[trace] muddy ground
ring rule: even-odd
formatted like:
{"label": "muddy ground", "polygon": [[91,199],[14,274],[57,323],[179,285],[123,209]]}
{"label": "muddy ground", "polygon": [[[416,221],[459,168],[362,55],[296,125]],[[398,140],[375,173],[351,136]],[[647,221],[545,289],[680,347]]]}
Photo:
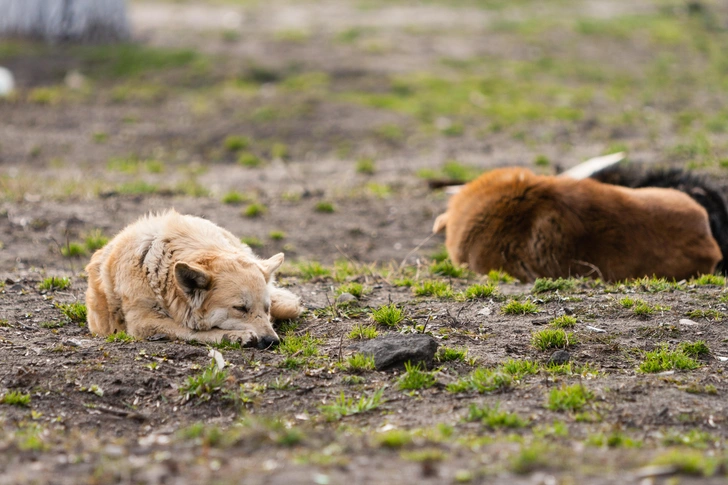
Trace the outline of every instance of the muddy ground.
{"label": "muddy ground", "polygon": [[[15,96],[0,101],[0,423],[0,483],[522,483],[527,484],[724,483],[728,468],[726,408],[727,306],[722,277],[673,283],[650,280],[614,285],[572,280],[553,291],[434,266],[443,238],[428,238],[433,219],[446,205],[446,194],[428,187],[427,179],[465,180],[490,167],[520,164],[548,174],[600,153],[628,150],[630,162],[687,167],[726,185],[728,114],[726,84],[728,11],[718,2],[527,1],[509,2],[206,2],[130,3],[136,43],[126,46],[50,46],[13,40],[0,42],[0,64],[14,71],[19,88]],[[82,319],[64,314],[63,305],[82,302],[86,285],[83,270],[93,248],[144,213],[171,208],[207,218],[233,231],[266,257],[283,250],[288,258],[279,280],[301,297],[308,311],[296,322],[281,322],[280,335],[309,342],[308,349],[267,351],[222,347],[226,372],[196,395],[186,384],[210,367],[209,347],[175,342],[110,341],[90,335]],[[346,366],[357,340],[349,334],[359,324],[386,333],[429,333],[444,347],[468,352],[449,361],[441,353],[422,389],[400,389],[405,370],[356,370]],[[554,348],[539,350],[532,339],[564,314],[576,319],[567,344],[571,365],[548,367]],[[678,351],[697,341],[705,344],[689,370],[644,367],[649,351]],[[573,384],[588,396],[569,410],[552,409],[548,396]],[[501,377],[500,384],[480,391],[456,386],[479,368]],[[390,303],[403,310],[403,320],[390,328],[374,322],[373,312]],[[336,305],[337,292],[360,285],[364,294],[352,305]],[[502,418],[468,420],[472,408],[498,408]],[[475,283],[497,286],[489,296],[468,297],[463,292]],[[428,280],[446,285],[440,296],[415,293]],[[70,278],[67,289],[41,289],[50,276]],[[535,305],[530,314],[506,313],[514,300]],[[504,364],[531,366],[532,373],[512,373]],[[353,413],[362,398],[371,409]]]}

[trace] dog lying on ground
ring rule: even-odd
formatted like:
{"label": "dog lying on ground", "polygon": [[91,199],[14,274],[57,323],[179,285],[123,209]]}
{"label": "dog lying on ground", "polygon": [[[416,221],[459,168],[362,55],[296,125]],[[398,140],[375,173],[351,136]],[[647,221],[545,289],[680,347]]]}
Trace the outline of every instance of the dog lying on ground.
{"label": "dog lying on ground", "polygon": [[647,276],[682,279],[704,273],[712,273],[721,258],[720,249],[711,234],[706,210],[686,194],[673,189],[655,188],[634,189],[601,183],[590,179],[577,180],[567,177],[539,176],[524,168],[504,168],[488,172],[466,185],[450,199],[447,211],[436,219],[433,229],[435,233],[446,230],[446,246],[452,262],[468,265],[471,270],[481,273],[500,268],[525,282],[541,277],[597,276],[608,281]]}
{"label": "dog lying on ground", "polygon": [[145,216],[128,226],[101,249],[94,254],[86,268],[89,286],[86,295],[89,329],[102,337],[122,330],[139,339],[163,334],[170,338],[214,343],[226,340],[260,348],[275,346],[279,340],[270,319],[290,319],[299,316],[301,309],[299,298],[286,290],[275,286],[273,276],[285,259],[282,252],[265,261],[255,256],[250,248],[228,231],[202,218],[179,214],[173,210],[161,214]]}

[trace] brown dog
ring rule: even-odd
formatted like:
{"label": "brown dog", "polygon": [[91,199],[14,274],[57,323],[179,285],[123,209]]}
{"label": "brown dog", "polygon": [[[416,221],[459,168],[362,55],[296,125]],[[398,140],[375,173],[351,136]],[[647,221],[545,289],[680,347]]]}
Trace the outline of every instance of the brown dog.
{"label": "brown dog", "polygon": [[86,268],[89,284],[86,296],[89,328],[93,333],[104,336],[121,330],[141,339],[162,333],[171,338],[209,342],[229,341],[266,348],[278,343],[278,338],[271,324],[271,317],[279,319],[296,318],[302,310],[297,296],[274,285],[273,275],[283,262],[284,256],[281,252],[267,260],[261,260],[231,233],[204,219],[180,214],[172,210],[162,214],[144,217],[128,226],[104,247],[96,252]]}
{"label": "brown dog", "polygon": [[672,189],[652,188],[633,189],[605,184],[589,179],[580,180],[536,175],[524,168],[505,168],[487,172],[467,185],[450,200],[448,210],[436,219],[433,230],[436,234],[446,228],[446,247],[453,262],[467,265],[476,272],[485,273],[494,269],[501,269],[523,281],[531,281],[539,277],[597,276],[610,281],[647,276],[681,279],[704,273],[712,273],[722,256],[719,247],[711,235],[706,210],[684,193]]}

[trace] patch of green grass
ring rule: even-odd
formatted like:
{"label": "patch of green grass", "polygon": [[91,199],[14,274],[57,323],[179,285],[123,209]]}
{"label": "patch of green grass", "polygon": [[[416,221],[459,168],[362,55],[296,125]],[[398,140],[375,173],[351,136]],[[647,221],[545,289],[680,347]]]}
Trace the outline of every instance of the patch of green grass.
{"label": "patch of green grass", "polygon": [[151,71],[156,71],[176,68],[195,67],[203,66],[204,58],[193,50],[183,49],[169,49],[148,47],[141,44],[111,44],[96,46],[84,46],[77,50],[84,62],[91,68],[89,74],[113,79],[126,78],[131,78],[147,74]]}
{"label": "patch of green grass", "polygon": [[513,472],[519,474],[526,474],[542,468],[545,468],[553,464],[552,459],[549,455],[547,445],[543,442],[538,441],[527,445],[523,445],[518,453],[512,457],[510,465]]}
{"label": "patch of green grass", "polygon": [[439,362],[465,361],[468,353],[468,348],[455,348],[451,347],[441,346],[436,354],[435,359]]}
{"label": "patch of green grass", "polygon": [[447,385],[446,388],[450,393],[475,392],[481,393],[500,391],[508,388],[512,385],[512,380],[511,376],[503,372],[497,370],[480,367],[472,371],[469,375]]}
{"label": "patch of green grass", "polygon": [[569,386],[563,385],[559,388],[555,388],[550,391],[548,398],[548,408],[554,411],[570,411],[572,412],[579,411],[589,402],[594,399],[594,394],[587,388],[580,384],[576,384]]}
{"label": "patch of green grass", "polygon": [[553,291],[571,291],[576,287],[577,281],[573,279],[569,279],[559,278],[555,279],[549,278],[538,278],[534,283],[532,291],[535,294]]}
{"label": "patch of green grass", "polygon": [[413,440],[412,434],[405,430],[397,429],[393,429],[384,432],[378,433],[375,439],[376,443],[381,447],[392,449],[398,449],[410,444]]}
{"label": "patch of green grass", "polygon": [[368,355],[357,353],[348,357],[342,366],[347,372],[354,373],[360,373],[375,370],[375,363],[373,355]]}
{"label": "patch of green grass", "polygon": [[435,383],[436,379],[433,373],[426,370],[420,362],[413,366],[410,362],[405,362],[405,372],[398,381],[398,386],[400,390],[418,390],[432,387]]}
{"label": "patch of green grass", "polygon": [[316,212],[325,213],[332,213],[336,211],[334,204],[328,201],[321,201],[317,203],[316,204],[314,208]]}
{"label": "patch of green grass", "polygon": [[691,280],[690,284],[701,286],[711,285],[720,286],[726,286],[726,280],[724,276],[710,274],[706,274]]}
{"label": "patch of green grass", "polygon": [[308,358],[318,355],[319,351],[320,340],[307,333],[299,336],[290,334],[284,336],[277,348],[277,352],[281,354],[290,356],[297,355]]}
{"label": "patch of green grass", "polygon": [[672,430],[666,433],[661,443],[666,446],[670,446],[677,445],[700,449],[706,449],[721,441],[718,437],[707,432],[697,429],[690,429],[686,431],[680,430]]}
{"label": "patch of green grass", "polygon": [[539,154],[534,160],[534,164],[537,166],[544,167],[548,167],[551,163],[550,159],[546,156],[542,154]]}
{"label": "patch of green grass", "polygon": [[269,238],[272,240],[279,241],[285,239],[287,236],[285,232],[283,231],[278,230],[274,230],[269,232]]}
{"label": "patch of green grass", "polygon": [[688,475],[708,477],[715,475],[720,465],[720,458],[696,450],[682,449],[672,449],[657,456],[650,464],[661,466],[667,465],[676,467],[679,473]]}
{"label": "patch of green grass", "polygon": [[38,325],[42,328],[53,329],[64,327],[66,323],[62,321],[58,321],[56,322],[52,321],[48,321],[46,322],[42,322]]}
{"label": "patch of green grass", "polygon": [[646,352],[643,361],[639,366],[640,371],[646,373],[656,373],[671,370],[694,370],[700,366],[694,359],[687,355],[681,349],[671,351],[665,343],[664,345],[654,351]]}
{"label": "patch of green grass", "polygon": [[362,158],[357,161],[356,166],[356,172],[362,174],[369,175],[373,175],[376,170],[376,166],[374,160],[371,158]]}
{"label": "patch of green grass", "polygon": [[452,298],[454,295],[451,285],[445,281],[433,280],[425,280],[416,284],[412,287],[413,291],[416,296],[434,296],[438,298]]}
{"label": "patch of green grass", "polygon": [[625,297],[619,300],[619,304],[624,308],[630,308],[634,307],[635,303],[634,299],[630,297]]}
{"label": "patch of green grass", "polygon": [[404,311],[393,303],[388,305],[382,306],[372,311],[372,319],[378,324],[389,328],[395,327],[401,323],[404,319]]}
{"label": "patch of green grass", "polygon": [[383,140],[392,143],[396,143],[402,141],[404,138],[404,133],[402,129],[399,125],[393,124],[384,124],[377,127],[374,131],[375,135],[376,135]]}
{"label": "patch of green grass", "polygon": [[64,257],[71,258],[85,256],[87,253],[86,249],[81,243],[73,242],[68,242],[60,248],[61,253]]}
{"label": "patch of green grass", "polygon": [[561,364],[551,362],[544,365],[544,370],[548,373],[554,375],[566,375],[571,376],[576,375],[584,377],[593,377],[599,375],[599,371],[592,367],[590,364],[578,365],[572,362],[568,362]]}
{"label": "patch of green grass", "polygon": [[647,303],[642,300],[636,300],[632,309],[633,313],[638,316],[648,316],[653,314],[657,312],[669,311],[672,307],[656,305],[651,305]]}
{"label": "patch of green grass", "polygon": [[566,348],[576,343],[576,338],[572,332],[568,332],[562,329],[549,329],[551,328],[541,330],[532,334],[532,345],[542,351],[557,348]]}
{"label": "patch of green grass", "polygon": [[576,326],[577,321],[575,317],[568,315],[562,315],[562,316],[552,319],[549,323],[550,326],[558,328],[572,328]]}
{"label": "patch of green grass", "polygon": [[85,323],[87,319],[87,309],[85,304],[78,302],[74,303],[56,303],[55,306],[68,318],[73,322],[81,324]]}
{"label": "patch of green grass", "polygon": [[44,429],[37,423],[31,423],[21,427],[15,432],[14,440],[18,448],[23,451],[33,451],[40,452],[48,450],[50,446],[43,440]]}
{"label": "patch of green grass", "polygon": [[598,447],[619,448],[640,448],[642,445],[642,441],[633,439],[621,432],[616,431],[609,434],[599,433],[589,435],[585,441],[587,445]]}
{"label": "patch of green grass", "polygon": [[465,289],[464,294],[465,298],[469,300],[480,299],[496,296],[498,296],[498,287],[493,284],[474,284],[469,286]]}
{"label": "patch of green grass", "polygon": [[243,210],[242,214],[246,217],[251,218],[255,218],[259,217],[263,215],[267,212],[267,208],[263,203],[255,202],[250,204]]}
{"label": "patch of green grass", "polygon": [[253,153],[245,151],[239,155],[237,160],[238,164],[244,167],[251,168],[255,168],[261,166],[263,162],[258,156]]}
{"label": "patch of green grass", "polygon": [[436,262],[442,262],[448,259],[449,255],[447,249],[444,245],[442,245],[430,256],[433,261]]}
{"label": "patch of green grass", "polygon": [[91,232],[85,237],[84,242],[86,249],[91,253],[105,246],[108,242],[108,238],[104,236],[100,229],[96,229]]}
{"label": "patch of green grass", "polygon": [[469,408],[468,414],[464,419],[469,422],[479,422],[493,429],[504,428],[522,428],[529,424],[528,420],[522,418],[517,414],[499,410],[499,405],[492,407],[487,405],[479,406],[471,404]]}
{"label": "patch of green grass", "polygon": [[710,354],[710,349],[704,341],[701,340],[693,342],[683,342],[678,345],[678,350],[683,352],[686,355],[693,358],[702,356],[706,356]]}
{"label": "patch of green grass", "polygon": [[537,305],[529,301],[523,302],[513,299],[508,302],[501,307],[501,311],[503,314],[516,315],[537,314],[539,310]]}
{"label": "patch of green grass", "polygon": [[127,343],[135,341],[135,338],[123,331],[119,331],[114,333],[107,336],[105,340],[110,343]]}
{"label": "patch of green grass", "polygon": [[448,276],[454,278],[461,278],[469,275],[469,271],[465,268],[461,266],[457,266],[453,264],[451,260],[447,259],[440,262],[435,262],[430,268],[431,273],[435,275]]}
{"label": "patch of green grass", "polygon": [[298,263],[297,267],[299,274],[302,279],[307,281],[316,278],[320,278],[327,277],[331,276],[331,270],[322,266],[319,262],[312,261],[308,262],[304,262]]}
{"label": "patch of green grass", "polygon": [[506,284],[515,282],[516,278],[513,277],[506,272],[501,270],[490,270],[487,276],[489,280],[495,283],[504,283]]}
{"label": "patch of green grass", "polygon": [[227,371],[218,369],[218,368],[213,360],[202,372],[194,376],[189,376],[184,384],[179,387],[179,392],[185,396],[185,401],[194,397],[202,401],[210,400],[214,394],[219,392],[223,389],[225,382],[228,377]]}
{"label": "patch of green grass", "polygon": [[44,291],[48,291],[65,290],[71,286],[71,282],[70,278],[66,277],[54,277],[45,278],[39,285],[39,290]]}
{"label": "patch of green grass", "polygon": [[29,407],[31,400],[31,394],[25,394],[19,391],[8,391],[0,397],[0,404],[4,404],[22,407]]}
{"label": "patch of green grass", "polygon": [[335,292],[338,296],[344,293],[348,293],[359,299],[368,292],[368,289],[364,287],[361,283],[354,282],[350,282],[342,285],[337,288]]}
{"label": "patch of green grass", "polygon": [[709,309],[705,310],[701,309],[694,309],[696,310],[687,311],[685,315],[691,318],[704,318],[708,320],[717,321],[722,321],[725,315],[721,312],[717,310],[713,309]]}
{"label": "patch of green grass", "polygon": [[247,236],[249,237],[242,237],[241,240],[242,243],[247,245],[251,247],[252,248],[259,248],[264,246],[264,242],[260,239],[256,237],[252,236]]}
{"label": "patch of green grass", "polygon": [[236,135],[230,135],[225,138],[223,145],[226,151],[233,152],[237,152],[246,149],[250,146],[250,140],[248,137]]}
{"label": "patch of green grass", "polygon": [[393,286],[398,287],[412,287],[415,283],[415,282],[412,278],[408,277],[403,277],[405,278],[398,278],[393,280],[392,282]]}
{"label": "patch of green grass", "polygon": [[529,360],[519,360],[509,359],[500,366],[502,371],[510,375],[515,379],[520,379],[527,375],[533,375],[538,373],[540,368],[539,364],[537,362]]}
{"label": "patch of green grass", "polygon": [[380,389],[369,396],[362,394],[358,400],[351,398],[347,398],[343,392],[340,395],[332,404],[322,406],[319,408],[329,422],[341,419],[343,417],[367,412],[378,408],[382,401],[383,389]]}
{"label": "patch of green grass", "polygon": [[160,189],[157,185],[148,183],[142,180],[138,180],[136,181],[121,184],[115,189],[119,194],[128,195],[148,195],[157,193]]}
{"label": "patch of green grass", "polygon": [[354,340],[366,340],[376,338],[379,334],[378,330],[373,325],[355,324],[348,336],[348,338]]}
{"label": "patch of green grass", "polygon": [[235,191],[230,191],[223,195],[221,200],[224,204],[233,205],[238,205],[243,203],[247,203],[251,201],[251,197],[245,194]]}

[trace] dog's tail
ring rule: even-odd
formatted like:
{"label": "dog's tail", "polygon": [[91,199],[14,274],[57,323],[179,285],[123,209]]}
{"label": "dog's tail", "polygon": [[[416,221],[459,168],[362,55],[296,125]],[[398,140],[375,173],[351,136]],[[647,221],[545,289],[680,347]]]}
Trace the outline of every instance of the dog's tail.
{"label": "dog's tail", "polygon": [[559,177],[567,177],[577,179],[583,179],[592,177],[592,175],[615,165],[625,159],[626,155],[624,152],[619,152],[603,156],[592,158],[560,174]]}
{"label": "dog's tail", "polygon": [[439,215],[434,222],[432,231],[434,235],[435,234],[439,233],[445,229],[447,224],[448,218],[449,217],[448,212],[444,213]]}

